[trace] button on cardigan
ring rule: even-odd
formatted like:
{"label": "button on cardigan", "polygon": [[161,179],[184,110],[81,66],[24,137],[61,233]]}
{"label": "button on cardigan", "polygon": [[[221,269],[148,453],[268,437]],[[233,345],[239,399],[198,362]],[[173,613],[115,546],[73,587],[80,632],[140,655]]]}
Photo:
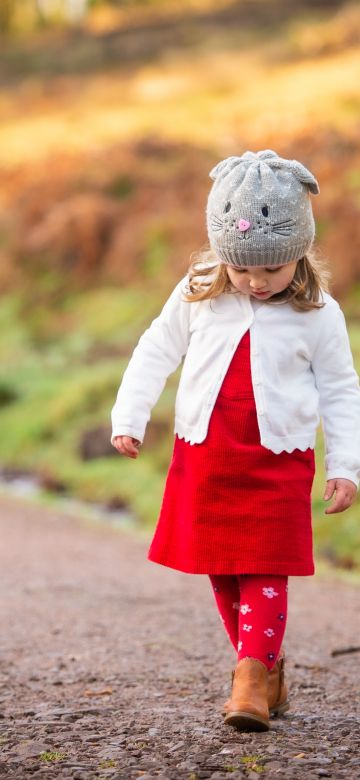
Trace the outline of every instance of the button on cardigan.
{"label": "button on cardigan", "polygon": [[261,444],[276,453],[287,450],[314,448],[317,428],[321,419],[325,441],[325,466],[327,479],[345,477],[358,486],[360,481],[360,383],[354,365],[344,315],[337,301],[327,291],[321,290],[322,308],[303,312],[295,311],[289,303],[273,305],[251,300],[250,296],[240,293],[224,293],[210,300],[191,302],[184,301],[182,295],[189,280],[187,274],[176,286],[159,314],[140,338],[123,376],[111,414],[112,424],[111,443],[118,435],[128,435],[142,441],[151,412],[165,385],[167,378],[184,360],[175,402],[175,419],[174,432],[192,444],[200,443],[206,438],[209,422],[219,390],[236,349],[244,333],[250,328],[251,336],[250,364]]}

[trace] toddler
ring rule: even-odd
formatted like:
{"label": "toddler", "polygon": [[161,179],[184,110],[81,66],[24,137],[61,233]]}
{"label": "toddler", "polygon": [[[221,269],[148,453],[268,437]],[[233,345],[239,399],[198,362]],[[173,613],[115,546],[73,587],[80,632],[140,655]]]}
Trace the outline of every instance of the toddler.
{"label": "toddler", "polygon": [[282,643],[286,625],[288,576],[314,575],[311,506],[311,493],[315,470],[314,449],[318,423],[322,420],[326,449],[326,477],[324,500],[334,499],[326,513],[343,512],[354,502],[360,479],[360,385],[354,366],[343,311],[328,291],[328,274],[312,249],[315,231],[310,195],[319,193],[318,180],[299,161],[280,158],[273,150],[268,150],[226,158],[209,172],[213,183],[207,202],[207,225],[210,247],[193,261],[186,276],[179,281],[159,315],[141,337],[124,374],[112,412],[112,443],[122,455],[136,459],[152,409],[172,372],[184,361],[175,403],[175,440],[158,521],[148,552],[149,560],[187,573],[208,575],[224,627],[236,652],[231,697],[223,706],[224,722],[240,730],[269,730],[271,713],[283,713],[289,708]]}

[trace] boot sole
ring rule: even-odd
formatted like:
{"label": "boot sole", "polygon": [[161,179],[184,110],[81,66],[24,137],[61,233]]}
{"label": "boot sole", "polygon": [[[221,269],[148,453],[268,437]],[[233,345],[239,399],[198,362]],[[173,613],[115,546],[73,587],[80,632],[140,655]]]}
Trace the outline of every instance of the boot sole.
{"label": "boot sole", "polygon": [[255,731],[257,732],[266,731],[270,729],[269,721],[253,714],[242,711],[234,711],[229,713],[225,717],[224,724],[233,726],[237,729],[243,731]]}
{"label": "boot sole", "polygon": [[[290,701],[286,701],[281,704],[280,705],[270,709],[269,711],[270,715],[278,716],[283,714],[288,711],[290,707]],[[223,711],[221,715],[225,718],[228,712],[229,711]]]}

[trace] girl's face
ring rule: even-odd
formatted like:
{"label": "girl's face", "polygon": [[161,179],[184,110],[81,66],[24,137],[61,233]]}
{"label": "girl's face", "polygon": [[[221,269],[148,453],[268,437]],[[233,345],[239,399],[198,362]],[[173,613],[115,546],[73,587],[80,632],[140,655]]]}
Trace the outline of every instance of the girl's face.
{"label": "girl's face", "polygon": [[293,279],[298,261],[296,260],[283,265],[273,266],[241,267],[237,267],[226,264],[227,272],[232,285],[241,293],[251,295],[258,299],[267,298],[286,289]]}

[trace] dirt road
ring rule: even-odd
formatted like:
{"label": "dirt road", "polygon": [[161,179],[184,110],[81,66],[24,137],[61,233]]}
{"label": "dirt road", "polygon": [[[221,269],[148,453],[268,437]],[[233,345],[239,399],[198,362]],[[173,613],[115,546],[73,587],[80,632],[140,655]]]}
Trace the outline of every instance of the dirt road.
{"label": "dirt road", "polygon": [[225,634],[207,577],[180,573],[147,561],[146,552],[150,537],[137,537],[8,498],[0,497],[1,638],[0,643],[0,778],[70,778],[88,780],[99,777],[123,780],[160,778],[175,780],[282,778],[294,778],[360,778],[359,652],[332,656],[330,651],[359,644],[359,589],[333,577],[290,578],[290,614],[285,644],[292,708],[283,718],[273,719],[271,731],[264,734],[241,734],[222,723],[221,706],[228,695],[235,654]]}

